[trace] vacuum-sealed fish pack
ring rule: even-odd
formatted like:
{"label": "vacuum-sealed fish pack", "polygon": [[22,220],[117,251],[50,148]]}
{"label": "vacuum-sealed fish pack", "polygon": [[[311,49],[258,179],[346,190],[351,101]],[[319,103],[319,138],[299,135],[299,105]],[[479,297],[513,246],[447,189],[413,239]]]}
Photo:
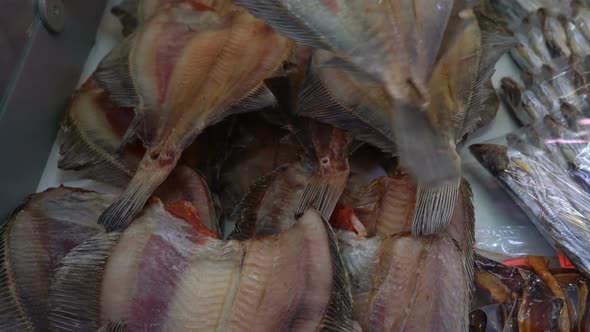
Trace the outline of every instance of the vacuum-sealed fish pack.
{"label": "vacuum-sealed fish pack", "polygon": [[477,255],[475,262],[475,292],[472,302],[470,317],[470,331],[478,332],[495,331],[513,332],[520,331],[586,331],[590,321],[588,290],[589,279],[574,269],[564,269],[554,266],[549,258],[540,256],[532,256],[526,257],[519,261],[505,265]]}

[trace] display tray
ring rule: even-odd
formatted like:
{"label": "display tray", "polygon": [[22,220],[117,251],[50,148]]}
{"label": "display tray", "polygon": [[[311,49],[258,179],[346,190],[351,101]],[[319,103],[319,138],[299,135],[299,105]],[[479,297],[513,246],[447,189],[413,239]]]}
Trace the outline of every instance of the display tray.
{"label": "display tray", "polygon": [[[496,117],[489,126],[471,135],[459,150],[463,163],[463,173],[473,188],[476,218],[476,241],[480,246],[492,251],[497,254],[508,253],[530,254],[552,256],[556,253],[539,233],[524,213],[512,199],[503,191],[499,184],[469,153],[468,146],[472,144],[489,140],[510,132],[519,127],[517,123],[501,104]],[[95,44],[87,60],[79,82],[83,82],[87,79],[104,55],[121,39],[119,22],[109,13],[109,8],[120,1],[110,0],[99,28]],[[101,190],[105,186],[92,181],[82,180],[75,172],[65,172],[58,169],[57,164],[59,157],[59,136],[54,143],[37,190],[40,191],[63,184]],[[511,76],[518,80],[518,69],[508,56],[503,56],[497,64],[493,81],[496,89],[501,78],[507,76]]]}

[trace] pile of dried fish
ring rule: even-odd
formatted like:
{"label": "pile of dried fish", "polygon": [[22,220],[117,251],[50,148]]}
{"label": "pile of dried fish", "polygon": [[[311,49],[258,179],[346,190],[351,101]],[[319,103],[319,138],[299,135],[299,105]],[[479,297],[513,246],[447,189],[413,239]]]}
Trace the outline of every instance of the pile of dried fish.
{"label": "pile of dried fish", "polygon": [[[96,223],[97,216],[115,198],[110,195],[63,187],[32,196],[2,228],[1,313],[0,327],[5,331],[96,331],[103,326],[106,331],[122,331],[257,330],[272,331],[287,329],[312,330],[322,327],[337,331],[353,331],[356,325],[351,319],[350,297],[333,233],[317,212],[309,209],[295,226],[280,235],[243,241],[223,241],[204,226],[198,216],[202,212],[186,202],[165,205],[159,199],[153,199],[133,225],[122,232],[107,232]],[[288,279],[289,287],[282,285]]]}
{"label": "pile of dried fish", "polygon": [[165,331],[254,330],[343,331],[376,330],[467,331],[473,275],[474,214],[470,186],[463,180],[456,145],[495,116],[499,101],[490,84],[496,60],[514,44],[487,2],[440,0],[326,1],[258,0],[128,0],[111,10],[121,21],[126,38],[105,57],[85,84],[74,94],[63,124],[60,169],[80,171],[84,177],[118,187],[123,193],[103,193],[63,187],[32,195],[0,229],[0,331]]}
{"label": "pile of dried fish", "polygon": [[[504,186],[528,215],[544,237],[559,251],[568,257],[586,276],[590,278],[590,213],[590,193],[588,147],[590,137],[584,121],[590,114],[587,85],[587,79],[590,68],[587,58],[590,53],[590,34],[586,33],[590,9],[583,3],[548,2],[535,10],[522,12],[517,21],[512,17],[510,27],[521,43],[509,53],[521,69],[523,84],[510,77],[503,78],[501,82],[501,98],[507,107],[525,127],[489,144],[479,144],[471,147],[471,151],[482,164],[501,181]],[[500,6],[496,3],[498,9],[506,17],[511,16],[507,6]]]}
{"label": "pile of dried fish", "polygon": [[590,299],[588,295],[589,279],[581,275],[575,270],[549,269],[549,261],[544,257],[527,257],[525,261],[526,267],[507,266],[479,256],[476,258],[475,273],[475,281],[476,289],[472,303],[472,310],[470,316],[470,331],[479,332],[502,331],[506,332],[519,331],[574,331],[579,332],[586,331],[590,325]]}

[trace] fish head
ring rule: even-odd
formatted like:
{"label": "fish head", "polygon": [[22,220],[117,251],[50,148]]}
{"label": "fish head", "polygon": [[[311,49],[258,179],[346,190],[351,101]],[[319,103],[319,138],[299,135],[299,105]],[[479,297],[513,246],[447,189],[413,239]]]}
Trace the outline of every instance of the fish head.
{"label": "fish head", "polygon": [[470,151],[479,162],[494,175],[498,175],[507,169],[509,161],[507,147],[502,145],[494,144],[475,144],[470,146]]}
{"label": "fish head", "polygon": [[309,124],[311,139],[315,156],[316,170],[316,175],[325,176],[333,174],[337,174],[343,172],[348,172],[349,168],[348,160],[349,154],[349,148],[352,141],[351,137],[345,131],[328,125],[319,123],[314,121]]}
{"label": "fish head", "polygon": [[543,121],[544,125],[548,128],[552,136],[555,136],[556,138],[560,138],[562,134],[562,130],[564,129],[558,121],[554,117],[550,115],[546,115],[543,119]]}
{"label": "fish head", "polygon": [[504,77],[501,81],[501,87],[505,101],[512,107],[514,108],[518,107],[521,103],[522,93],[522,87],[513,79],[509,77]]}
{"label": "fish head", "polygon": [[578,115],[580,112],[572,105],[566,102],[562,102],[560,107],[560,111],[562,115],[566,120],[567,123],[570,128],[576,128]]}

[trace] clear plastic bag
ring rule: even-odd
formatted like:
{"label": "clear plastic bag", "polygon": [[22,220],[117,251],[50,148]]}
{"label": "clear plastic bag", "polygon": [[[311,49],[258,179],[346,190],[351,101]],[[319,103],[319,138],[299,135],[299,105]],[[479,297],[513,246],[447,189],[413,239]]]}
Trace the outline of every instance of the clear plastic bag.
{"label": "clear plastic bag", "polygon": [[[584,178],[590,165],[587,157],[590,153],[584,125],[576,129],[564,126],[551,115],[546,115],[539,122],[524,127],[515,132],[483,144],[477,144],[470,147],[475,157],[498,179],[502,186],[525,212],[539,231],[552,246],[567,257],[583,272],[590,276],[590,185]],[[492,247],[496,244],[488,238],[487,247]]]}
{"label": "clear plastic bag", "polygon": [[547,247],[545,243],[540,241],[536,238],[538,234],[534,229],[534,225],[488,225],[486,226],[477,228],[475,233],[476,243],[476,249],[479,254],[500,261],[504,261],[519,257],[529,256],[533,255],[538,256],[555,256],[555,251]]}

